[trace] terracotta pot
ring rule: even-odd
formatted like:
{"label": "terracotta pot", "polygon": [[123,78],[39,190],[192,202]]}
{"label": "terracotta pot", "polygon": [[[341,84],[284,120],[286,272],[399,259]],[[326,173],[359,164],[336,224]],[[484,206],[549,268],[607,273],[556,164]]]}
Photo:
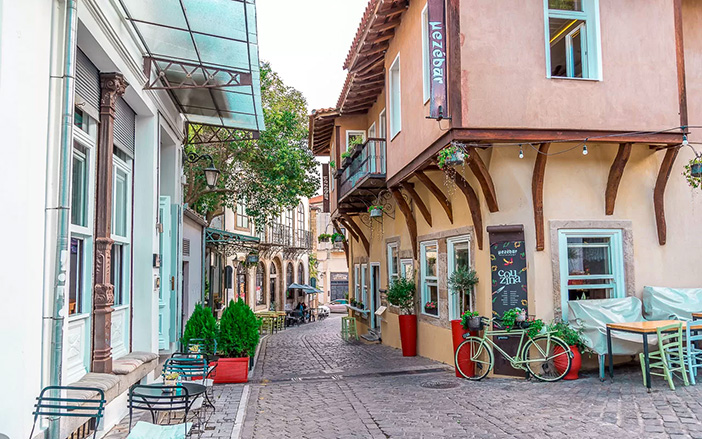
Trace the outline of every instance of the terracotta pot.
{"label": "terracotta pot", "polygon": [[417,356],[417,315],[398,315],[403,356]]}
{"label": "terracotta pot", "polygon": [[243,357],[241,358],[220,358],[217,363],[218,364],[214,378],[214,383],[220,384],[233,383],[244,383],[248,381],[249,357]]}
{"label": "terracotta pot", "polygon": [[[570,349],[573,354],[573,358],[571,360],[571,366],[570,371],[562,378],[565,380],[574,380],[578,379],[578,374],[581,367],[582,361],[581,355],[577,346],[571,344]],[[559,357],[554,361],[554,365],[558,371],[562,373],[567,366],[567,360],[563,357]],[[560,353],[564,350],[558,346],[554,347],[554,353]]]}

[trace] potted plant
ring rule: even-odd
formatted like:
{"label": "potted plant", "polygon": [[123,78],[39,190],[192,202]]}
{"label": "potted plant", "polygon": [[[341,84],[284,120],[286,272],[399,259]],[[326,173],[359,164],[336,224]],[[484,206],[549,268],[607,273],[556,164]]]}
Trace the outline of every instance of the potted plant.
{"label": "potted plant", "polygon": [[332,235],[324,233],[323,233],[318,236],[318,241],[321,242],[329,242],[331,238]]}
{"label": "potted plant", "polygon": [[451,166],[456,165],[462,164],[464,160],[464,153],[456,145],[450,145],[440,151],[438,155],[438,165],[440,169],[444,169]]}
{"label": "potted plant", "polygon": [[217,322],[210,308],[198,303],[196,304],[192,314],[186,323],[181,342],[184,350],[187,348],[191,340],[203,340],[203,342],[198,342],[197,348],[197,352],[203,352],[211,355],[215,355],[215,342],[217,327]]}
{"label": "potted plant", "polygon": [[[582,364],[582,353],[588,352],[589,348],[585,345],[581,336],[583,331],[572,328],[567,322],[553,322],[547,330],[555,332],[553,335],[560,338],[568,344],[573,355],[571,362],[571,370],[562,378],[566,380],[573,380],[578,379],[578,374]],[[562,372],[567,366],[567,360],[560,361],[557,357],[554,362],[556,369]],[[561,347],[556,347],[553,352],[557,353],[562,351]]]}
{"label": "potted plant", "polygon": [[377,218],[382,217],[383,213],[383,206],[377,205],[372,205],[368,207],[368,211],[370,215],[371,218]]}
{"label": "potted plant", "polygon": [[689,163],[685,165],[683,175],[691,187],[696,189],[702,187],[702,154],[692,159]]}
{"label": "potted plant", "polygon": [[356,299],[354,298],[353,297],[350,301],[350,305],[353,307],[357,307],[357,303],[358,303]]}
{"label": "potted plant", "polygon": [[215,383],[242,383],[248,381],[249,359],[254,353],[259,341],[259,322],[251,308],[240,298],[237,302],[231,300],[225,309],[220,321],[217,339],[220,356],[218,363],[217,373],[215,377]]}
{"label": "potted plant", "polygon": [[544,322],[540,319],[533,319],[527,320],[526,310],[517,307],[506,311],[505,311],[502,317],[502,325],[508,333],[512,328],[528,329],[527,334],[532,338],[542,331],[545,326]]}
{"label": "potted plant", "polygon": [[429,301],[424,304],[424,308],[425,312],[431,314],[436,315],[438,314],[437,307],[437,303],[433,301]]}
{"label": "potted plant", "polygon": [[467,311],[462,314],[460,322],[463,329],[470,331],[480,331],[483,326],[481,318],[478,312],[474,311]]}
{"label": "potted plant", "polygon": [[335,169],[336,168],[336,164],[334,160],[331,160],[329,163],[329,165],[331,169]]}
{"label": "potted plant", "polygon": [[359,301],[356,306],[358,306],[356,307],[362,310],[364,309],[364,303]]}
{"label": "potted plant", "polygon": [[343,242],[345,239],[344,235],[336,232],[331,235],[331,240],[334,242]]}
{"label": "potted plant", "polygon": [[398,315],[403,356],[416,356],[417,322],[417,318],[414,313],[415,299],[415,285],[413,281],[407,278],[401,277],[392,282],[387,292],[387,299],[390,304],[400,308],[401,315]]}
{"label": "potted plant", "polygon": [[165,374],[164,377],[164,385],[169,386],[175,386],[178,384],[178,380],[180,376],[179,373],[175,372],[170,372],[172,373]]}

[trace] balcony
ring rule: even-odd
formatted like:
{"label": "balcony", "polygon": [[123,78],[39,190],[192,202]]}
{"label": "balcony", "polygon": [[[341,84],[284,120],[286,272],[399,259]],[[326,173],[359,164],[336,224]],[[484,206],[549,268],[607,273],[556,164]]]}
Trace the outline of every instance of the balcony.
{"label": "balcony", "polygon": [[272,223],[265,227],[265,230],[259,233],[261,251],[266,257],[270,257],[281,250],[286,256],[299,255],[312,249],[312,236],[310,231],[306,230],[294,230],[290,227],[279,223]]}
{"label": "balcony", "polygon": [[352,210],[356,207],[361,208],[366,204],[354,202],[354,198],[359,197],[364,198],[376,196],[379,191],[385,188],[386,172],[386,139],[370,138],[364,144],[356,146],[350,157],[344,160],[338,172],[340,172],[338,196],[339,207],[345,207]]}

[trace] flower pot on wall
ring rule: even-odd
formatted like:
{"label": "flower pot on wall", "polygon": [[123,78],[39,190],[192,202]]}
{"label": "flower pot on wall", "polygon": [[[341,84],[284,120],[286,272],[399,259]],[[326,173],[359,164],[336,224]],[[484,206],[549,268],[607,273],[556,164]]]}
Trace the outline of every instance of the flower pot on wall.
{"label": "flower pot on wall", "polygon": [[214,383],[220,384],[235,383],[244,383],[248,381],[249,357],[243,357],[241,358],[220,358],[218,361],[218,365],[216,370],[216,374],[214,378]]}
{"label": "flower pot on wall", "polygon": [[[582,364],[582,359],[579,350],[576,345],[571,345],[570,349],[574,357],[571,360],[571,367],[569,371],[563,378],[565,380],[574,380],[578,379],[578,375]],[[567,361],[564,356],[554,359],[554,365],[557,370],[562,373],[567,366]],[[554,353],[557,354],[563,352],[563,349],[558,346],[554,347]]]}
{"label": "flower pot on wall", "polygon": [[398,315],[403,356],[417,356],[417,315]]}

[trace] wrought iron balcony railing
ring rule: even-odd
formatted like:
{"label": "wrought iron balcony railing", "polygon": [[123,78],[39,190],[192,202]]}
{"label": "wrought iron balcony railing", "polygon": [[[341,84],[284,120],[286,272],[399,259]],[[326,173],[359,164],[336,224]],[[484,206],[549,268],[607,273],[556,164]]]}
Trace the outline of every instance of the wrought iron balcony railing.
{"label": "wrought iron balcony railing", "polygon": [[279,223],[272,223],[267,226],[263,232],[258,235],[262,244],[266,244],[286,248],[290,248],[311,249],[312,237],[311,232],[307,230],[294,230],[290,227]]}
{"label": "wrought iron balcony railing", "polygon": [[385,139],[377,138],[370,138],[363,144],[356,147],[351,156],[342,163],[339,190],[339,200],[341,200],[355,189],[367,186],[378,187],[378,179],[385,180],[386,172],[386,143]]}

